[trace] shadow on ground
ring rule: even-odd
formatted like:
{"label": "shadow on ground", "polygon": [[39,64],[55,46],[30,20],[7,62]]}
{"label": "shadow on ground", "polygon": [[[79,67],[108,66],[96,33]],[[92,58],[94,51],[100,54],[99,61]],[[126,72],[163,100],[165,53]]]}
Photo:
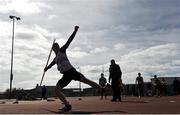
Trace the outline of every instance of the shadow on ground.
{"label": "shadow on ground", "polygon": [[122,111],[93,111],[95,112],[89,111],[71,111],[67,112],[55,111],[50,110],[46,109],[44,109],[44,110],[51,112],[55,114],[96,114],[107,113],[111,114],[109,113],[115,113],[124,114],[128,112]]}
{"label": "shadow on ground", "polygon": [[150,102],[142,101],[123,101],[121,102],[130,103],[148,103]]}

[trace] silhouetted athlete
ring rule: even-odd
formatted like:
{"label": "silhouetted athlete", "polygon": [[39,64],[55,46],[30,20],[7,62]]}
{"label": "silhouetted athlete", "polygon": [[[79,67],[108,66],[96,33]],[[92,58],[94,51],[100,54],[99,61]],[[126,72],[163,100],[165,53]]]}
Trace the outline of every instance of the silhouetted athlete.
{"label": "silhouetted athlete", "polygon": [[68,59],[66,54],[66,50],[74,38],[77,32],[79,27],[77,26],[76,25],[72,34],[69,38],[67,42],[61,47],[59,47],[58,43],[54,43],[52,49],[56,55],[54,59],[44,70],[45,71],[46,71],[54,65],[57,64],[57,68],[63,75],[61,79],[57,82],[55,89],[55,91],[59,99],[63,102],[65,106],[60,110],[64,110],[62,111],[66,112],[72,109],[71,105],[69,103],[66,99],[63,93],[62,94],[62,89],[66,86],[73,80],[81,81],[82,82],[88,84],[93,87],[100,89],[101,87],[96,83],[87,79],[84,75],[77,71],[76,70],[71,64]]}
{"label": "silhouetted athlete", "polygon": [[136,79],[136,83],[137,85],[139,98],[142,96],[144,96],[144,85],[143,76],[142,78],[141,73],[138,73],[138,77]]}

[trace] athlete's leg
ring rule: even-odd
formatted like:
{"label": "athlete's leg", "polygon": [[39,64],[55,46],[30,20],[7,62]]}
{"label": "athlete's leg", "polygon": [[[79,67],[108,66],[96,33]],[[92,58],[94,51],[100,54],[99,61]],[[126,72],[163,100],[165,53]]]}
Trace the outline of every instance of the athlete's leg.
{"label": "athlete's leg", "polygon": [[58,98],[65,104],[69,104],[69,103],[66,99],[63,93],[62,94],[62,89],[60,85],[56,85],[55,90],[55,92]]}
{"label": "athlete's leg", "polygon": [[81,82],[82,82],[89,85],[94,88],[96,88],[100,90],[101,90],[101,86],[93,81],[90,80],[84,77],[81,77]]}
{"label": "athlete's leg", "polygon": [[88,79],[82,74],[79,72],[77,72],[74,68],[72,71],[72,76],[74,80],[77,80],[84,83],[89,85],[94,88],[96,88],[100,91],[101,90],[101,86],[98,84]]}
{"label": "athlete's leg", "polygon": [[71,110],[72,108],[72,107],[66,99],[64,94],[62,93],[62,89],[70,83],[72,79],[68,79],[71,78],[66,76],[69,74],[64,74],[63,76],[58,82],[55,88],[55,92],[58,98],[63,102],[65,106],[62,108],[60,109],[65,112],[66,112]]}
{"label": "athlete's leg", "polygon": [[66,99],[64,94],[62,93],[62,89],[66,86],[71,82],[71,79],[67,79],[70,78],[66,76],[68,75],[63,75],[63,76],[57,83],[55,88],[55,92],[57,96],[65,105],[70,103],[66,100]]}

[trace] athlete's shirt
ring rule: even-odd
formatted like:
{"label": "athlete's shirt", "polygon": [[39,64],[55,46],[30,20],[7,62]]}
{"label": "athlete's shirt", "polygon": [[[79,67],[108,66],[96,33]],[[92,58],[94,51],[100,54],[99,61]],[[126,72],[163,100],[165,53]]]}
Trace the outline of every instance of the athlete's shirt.
{"label": "athlete's shirt", "polygon": [[54,59],[54,60],[57,65],[57,69],[61,72],[59,73],[63,73],[71,69],[72,67],[73,69],[73,67],[69,61],[67,57],[66,50],[62,50],[64,49],[62,47],[58,52],[55,58]]}

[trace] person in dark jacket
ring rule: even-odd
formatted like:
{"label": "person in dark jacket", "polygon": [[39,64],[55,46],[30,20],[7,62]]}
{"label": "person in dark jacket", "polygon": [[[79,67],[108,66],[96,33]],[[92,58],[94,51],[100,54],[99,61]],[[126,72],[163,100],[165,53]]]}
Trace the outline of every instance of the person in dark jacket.
{"label": "person in dark jacket", "polygon": [[111,81],[111,85],[113,93],[113,97],[111,101],[117,101],[117,98],[120,102],[121,101],[121,97],[120,84],[122,73],[119,65],[115,63],[115,60],[113,59],[112,58],[111,63],[109,70],[109,74],[110,72],[109,77],[109,84]]}
{"label": "person in dark jacket", "polygon": [[175,78],[173,81],[173,85],[174,95],[178,95],[179,93],[180,84],[179,80]]}
{"label": "person in dark jacket", "polygon": [[141,73],[138,73],[138,75],[136,79],[136,82],[138,90],[138,94],[139,98],[140,98],[144,96],[144,85],[143,76],[142,78]]}
{"label": "person in dark jacket", "polygon": [[42,90],[42,94],[41,101],[43,99],[47,99],[46,94],[47,90],[45,85],[43,85]]}
{"label": "person in dark jacket", "polygon": [[102,88],[101,89],[101,99],[103,99],[103,94],[105,97],[106,100],[106,96],[105,87],[107,82],[106,78],[105,78],[103,73],[101,73],[101,77],[99,79],[99,86],[100,84]]}
{"label": "person in dark jacket", "polygon": [[155,85],[154,83],[155,87],[155,93],[157,96],[161,96],[162,92],[161,94],[162,90],[162,87],[160,86],[162,86],[160,81],[157,77],[157,75],[154,75],[154,79]]}

